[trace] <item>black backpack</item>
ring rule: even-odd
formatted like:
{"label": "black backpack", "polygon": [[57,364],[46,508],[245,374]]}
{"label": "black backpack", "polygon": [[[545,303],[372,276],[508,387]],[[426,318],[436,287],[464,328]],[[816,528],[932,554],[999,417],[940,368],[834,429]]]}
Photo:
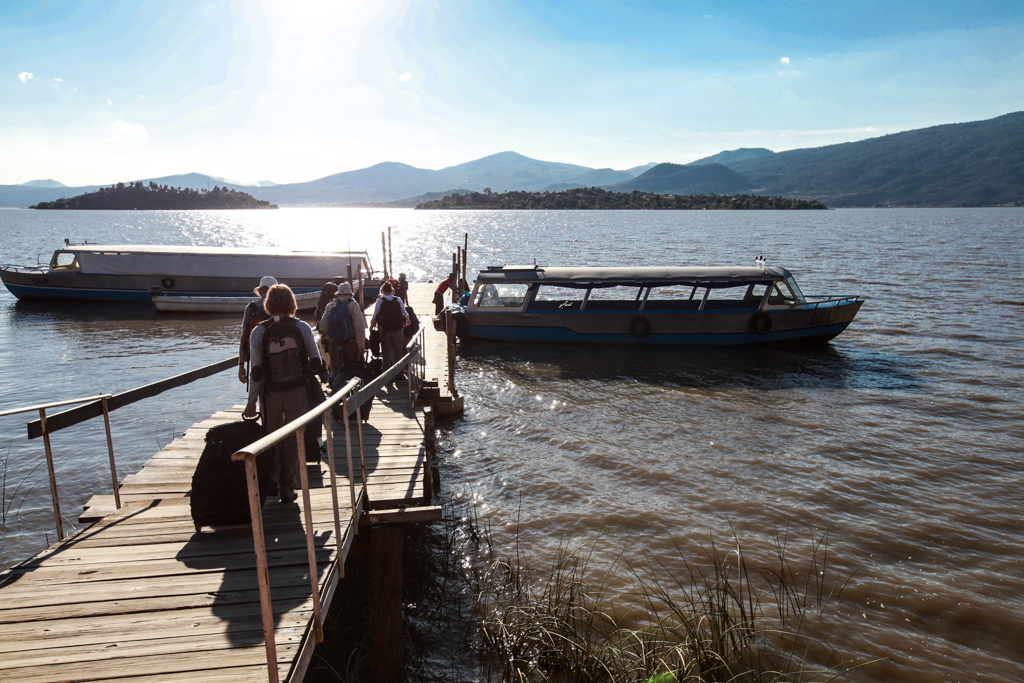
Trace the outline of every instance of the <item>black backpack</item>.
{"label": "black backpack", "polygon": [[403,328],[403,336],[408,339],[416,335],[421,327],[418,318],[411,306],[406,305],[406,312],[410,320],[410,324]]}
{"label": "black backpack", "polygon": [[393,297],[392,299],[382,298],[379,313],[379,321],[382,331],[387,332],[401,330],[404,325],[404,317],[402,311],[402,305],[397,297]]}
{"label": "black backpack", "polygon": [[307,356],[304,338],[293,318],[284,318],[277,320],[272,318],[260,324],[264,327],[262,350],[265,388],[273,392],[279,392],[306,386],[307,382]]}

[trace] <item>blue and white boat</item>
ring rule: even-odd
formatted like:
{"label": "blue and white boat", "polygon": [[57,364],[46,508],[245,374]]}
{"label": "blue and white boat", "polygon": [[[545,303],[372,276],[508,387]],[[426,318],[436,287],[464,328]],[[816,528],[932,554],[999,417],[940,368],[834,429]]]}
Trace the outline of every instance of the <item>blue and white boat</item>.
{"label": "blue and white boat", "polygon": [[755,267],[575,267],[505,266],[488,268],[477,275],[466,310],[453,316],[460,337],[516,342],[689,345],[730,345],[773,342],[826,342],[846,330],[865,301],[859,296],[805,296],[790,271],[758,261]]}
{"label": "blue and white boat", "polygon": [[0,266],[0,277],[10,292],[20,299],[63,299],[149,302],[154,291],[176,299],[223,297],[251,299],[254,284],[266,275],[271,275],[297,292],[318,291],[324,283],[338,276],[347,278],[350,272],[356,286],[361,285],[367,298],[376,296],[381,282],[375,279],[366,252],[299,251],[280,249],[147,245],[102,245],[87,243],[78,244],[65,241],[65,246],[55,251],[47,264]]}

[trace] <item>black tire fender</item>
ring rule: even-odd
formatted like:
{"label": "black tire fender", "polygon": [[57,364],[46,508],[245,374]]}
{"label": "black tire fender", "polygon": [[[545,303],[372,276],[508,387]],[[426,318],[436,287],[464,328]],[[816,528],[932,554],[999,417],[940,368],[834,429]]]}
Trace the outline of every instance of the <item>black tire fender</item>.
{"label": "black tire fender", "polygon": [[168,277],[166,277],[161,280],[161,286],[165,289],[172,289],[175,284],[175,279]]}
{"label": "black tire fender", "polygon": [[760,335],[764,335],[771,331],[772,327],[772,320],[770,315],[764,311],[760,311],[752,317],[752,328],[754,332]]}
{"label": "black tire fender", "polygon": [[638,316],[630,323],[630,332],[636,339],[643,339],[650,335],[651,329],[650,321],[645,316]]}

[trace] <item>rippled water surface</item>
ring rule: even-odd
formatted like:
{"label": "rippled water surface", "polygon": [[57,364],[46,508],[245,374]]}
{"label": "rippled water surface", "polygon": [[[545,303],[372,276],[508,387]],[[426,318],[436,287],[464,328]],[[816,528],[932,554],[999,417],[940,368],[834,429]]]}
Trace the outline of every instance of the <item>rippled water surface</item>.
{"label": "rippled water surface", "polygon": [[[470,233],[470,270],[502,261],[565,265],[746,265],[758,254],[793,271],[806,294],[864,294],[868,299],[851,328],[829,345],[805,348],[643,348],[472,344],[460,350],[458,381],[467,412],[446,431],[444,471],[471,484],[500,547],[511,548],[515,530],[540,565],[562,543],[595,541],[597,567],[644,551],[672,566],[710,542],[728,544],[735,533],[752,559],[769,558],[774,532],[787,529],[796,554],[829,529],[829,565],[853,578],[826,620],[812,627],[833,649],[834,661],[874,662],[847,674],[843,680],[1024,680],[1024,611],[1022,418],[1024,210],[848,210],[824,212],[431,212],[289,208],[276,212],[39,212],[0,209],[1,261],[21,263],[47,257],[66,236],[104,242],[285,246],[369,250],[374,264],[380,263],[380,231],[392,224],[396,267],[418,281],[446,273],[453,248]],[[4,290],[0,295],[0,409],[134,387],[234,354],[237,320],[156,316],[149,307],[18,303]],[[243,386],[227,372],[111,414],[121,476],[132,472],[183,428],[243,399]],[[0,555],[5,566],[42,549],[54,531],[40,441],[25,441],[24,418],[0,418],[7,513]],[[54,435],[62,506],[72,521],[90,494],[109,492],[102,423],[96,420]]]}

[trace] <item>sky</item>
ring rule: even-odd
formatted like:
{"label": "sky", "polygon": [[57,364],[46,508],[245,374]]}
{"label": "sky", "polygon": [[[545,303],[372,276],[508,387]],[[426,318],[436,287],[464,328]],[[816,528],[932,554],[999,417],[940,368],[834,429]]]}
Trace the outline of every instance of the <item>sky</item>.
{"label": "sky", "polygon": [[891,3],[850,0],[729,2],[470,0],[81,0],[4,0],[0,5],[0,185],[50,178],[75,187],[197,171],[238,181],[302,182],[391,160],[433,170],[510,150],[541,160],[624,169],[652,162],[686,163],[727,149],[764,146],[775,151],[840,143],[939,124],[981,120],[1024,109],[1024,2],[927,0]]}

